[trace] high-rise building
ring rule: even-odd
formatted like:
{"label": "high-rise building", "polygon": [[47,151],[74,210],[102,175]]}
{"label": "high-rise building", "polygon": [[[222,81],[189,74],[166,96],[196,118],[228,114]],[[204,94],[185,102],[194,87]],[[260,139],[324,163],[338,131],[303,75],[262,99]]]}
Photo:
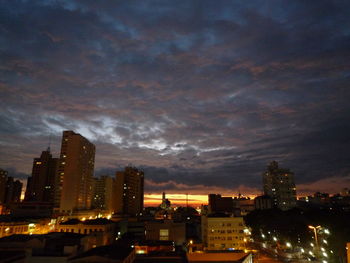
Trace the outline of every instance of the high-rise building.
{"label": "high-rise building", "polygon": [[4,204],[5,202],[6,186],[8,172],[0,168],[0,204]]}
{"label": "high-rise building", "polygon": [[93,178],[93,191],[92,208],[100,209],[103,210],[112,211],[113,207],[112,208],[113,202],[113,188],[115,179],[109,176],[104,175],[98,178]]}
{"label": "high-rise building", "polygon": [[263,174],[263,184],[264,194],[269,196],[272,198],[273,206],[278,208],[282,210],[287,210],[292,208],[296,206],[296,189],[294,181],[294,175],[291,171],[287,169],[283,169],[279,167],[277,162],[273,161],[268,165],[267,169]]}
{"label": "high-rise building", "polygon": [[141,214],[143,209],[144,180],[144,173],[136,168],[130,167],[126,167],[124,171],[120,171],[116,172],[116,179],[114,193],[115,198],[114,207],[114,213],[129,215],[133,216],[137,216]]}
{"label": "high-rise building", "polygon": [[22,188],[23,184],[18,180],[14,180],[14,178],[12,177],[7,177],[5,193],[5,198],[4,203],[7,204],[16,203],[20,202],[21,198]]}
{"label": "high-rise building", "polygon": [[61,212],[71,212],[74,210],[82,210],[91,208],[92,192],[92,179],[94,168],[95,146],[91,143],[83,136],[72,131],[64,131],[62,139],[60,158],[59,162],[58,175],[56,180],[55,203]]}
{"label": "high-rise building", "polygon": [[49,147],[47,150],[42,152],[40,158],[34,158],[32,172],[32,176],[28,178],[26,191],[25,196],[25,201],[45,202],[54,203],[54,194],[55,180],[57,173],[59,158],[52,158]]}

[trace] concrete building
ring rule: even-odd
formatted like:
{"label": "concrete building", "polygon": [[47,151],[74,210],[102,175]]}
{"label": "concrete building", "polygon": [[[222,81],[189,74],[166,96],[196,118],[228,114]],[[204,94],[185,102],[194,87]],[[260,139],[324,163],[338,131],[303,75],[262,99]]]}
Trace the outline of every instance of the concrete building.
{"label": "concrete building", "polygon": [[171,220],[156,220],[158,221],[153,221],[145,222],[145,226],[146,240],[161,241],[172,241],[177,245],[182,245],[186,240],[186,224],[184,223],[178,222],[174,222]]}
{"label": "concrete building", "polygon": [[92,194],[92,178],[94,169],[95,147],[94,145],[81,135],[73,132],[74,131],[64,131],[62,139],[60,158],[57,180],[56,179],[55,203],[61,212],[70,213],[75,210],[82,210],[91,208]]}
{"label": "concrete building", "polygon": [[57,232],[65,232],[81,234],[90,235],[94,238],[89,242],[92,242],[92,247],[99,246],[107,245],[111,244],[115,237],[114,236],[115,222],[106,219],[100,218],[98,219],[81,221],[76,219],[72,219],[65,222],[59,224],[56,229]]}
{"label": "concrete building", "polygon": [[16,234],[29,234],[29,226],[28,222],[19,221],[15,222],[16,221],[12,221],[8,222],[0,222],[0,238]]}
{"label": "concrete building", "polygon": [[[25,235],[17,234],[5,237],[0,239],[0,262],[15,262],[38,263],[44,263],[48,262],[55,263],[65,263],[69,261],[67,260],[92,248],[91,243],[92,236],[70,233],[51,233],[43,235]],[[13,254],[8,252],[15,252]]]}
{"label": "concrete building", "polygon": [[114,193],[114,200],[115,198],[114,207],[114,213],[121,214],[133,216],[138,216],[142,213],[143,209],[144,182],[144,173],[136,168],[130,167],[126,167],[124,171],[120,171],[116,172],[116,177]]}
{"label": "concrete building", "polygon": [[43,202],[54,203],[54,194],[55,180],[57,173],[59,158],[53,158],[49,148],[47,150],[42,152],[40,158],[34,158],[32,172],[32,176],[28,178],[27,186],[25,196],[25,201]]}
{"label": "concrete building", "polygon": [[112,212],[113,208],[113,188],[115,183],[115,179],[109,176],[102,176],[99,178],[93,178],[93,191],[92,208],[104,210]]}
{"label": "concrete building", "polygon": [[207,216],[202,216],[202,241],[207,250],[245,250],[245,244],[246,240],[245,238],[246,234],[244,232],[245,227],[243,217],[234,217],[226,216],[223,214],[212,214]]}
{"label": "concrete building", "polygon": [[279,167],[277,162],[273,161],[268,165],[267,169],[263,174],[263,186],[264,194],[270,196],[273,201],[273,206],[278,208],[282,210],[287,210],[296,207],[296,189],[294,179],[294,174],[287,169],[283,169]]}

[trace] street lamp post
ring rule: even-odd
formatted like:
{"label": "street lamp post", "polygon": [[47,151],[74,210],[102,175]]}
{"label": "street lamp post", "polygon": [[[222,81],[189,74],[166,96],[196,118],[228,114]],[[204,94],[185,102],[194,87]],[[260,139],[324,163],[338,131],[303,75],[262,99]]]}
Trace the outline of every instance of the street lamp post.
{"label": "street lamp post", "polygon": [[313,230],[314,232],[315,241],[316,247],[316,251],[318,254],[319,250],[319,246],[318,241],[317,230],[321,228],[321,226],[315,226],[317,227],[310,225],[309,224],[308,228]]}

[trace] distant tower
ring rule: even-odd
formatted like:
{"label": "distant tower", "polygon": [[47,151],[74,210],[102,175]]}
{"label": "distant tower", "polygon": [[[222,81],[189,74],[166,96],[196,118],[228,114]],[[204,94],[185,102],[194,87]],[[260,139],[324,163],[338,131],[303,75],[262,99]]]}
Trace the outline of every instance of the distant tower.
{"label": "distant tower", "polygon": [[120,214],[135,216],[141,215],[143,208],[144,182],[144,172],[132,167],[126,167],[124,171],[120,171],[116,172],[116,177],[114,193],[114,212]]}
{"label": "distant tower", "polygon": [[296,189],[294,181],[294,174],[290,170],[286,169],[279,168],[278,164],[275,160],[268,165],[267,170],[263,174],[263,184],[264,194],[270,196],[272,199],[274,206],[283,210],[287,210],[292,208],[296,206]]}
{"label": "distant tower", "polygon": [[164,209],[166,210],[171,208],[171,203],[166,197],[165,191],[164,193],[163,191],[162,198],[162,204],[161,202],[160,208]]}
{"label": "distant tower", "polygon": [[32,172],[32,176],[28,178],[26,191],[25,196],[25,201],[48,202],[53,204],[54,200],[54,194],[55,180],[57,173],[59,158],[53,158],[50,152],[50,148],[48,146],[48,150],[42,152],[40,158],[34,158]]}
{"label": "distant tower", "polygon": [[63,133],[60,157],[58,173],[56,183],[58,187],[55,192],[55,203],[61,212],[71,212],[74,210],[82,210],[91,208],[92,190],[92,178],[94,170],[95,148],[94,144],[90,143],[85,137],[72,131],[64,131]]}

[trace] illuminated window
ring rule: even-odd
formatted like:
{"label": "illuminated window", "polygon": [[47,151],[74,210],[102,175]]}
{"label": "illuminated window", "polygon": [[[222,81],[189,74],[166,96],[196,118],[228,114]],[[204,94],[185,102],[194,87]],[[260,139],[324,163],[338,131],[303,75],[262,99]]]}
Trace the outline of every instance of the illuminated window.
{"label": "illuminated window", "polygon": [[169,240],[169,230],[167,229],[160,229],[160,240]]}
{"label": "illuminated window", "polygon": [[42,164],[42,162],[38,161],[35,163],[38,165]]}

